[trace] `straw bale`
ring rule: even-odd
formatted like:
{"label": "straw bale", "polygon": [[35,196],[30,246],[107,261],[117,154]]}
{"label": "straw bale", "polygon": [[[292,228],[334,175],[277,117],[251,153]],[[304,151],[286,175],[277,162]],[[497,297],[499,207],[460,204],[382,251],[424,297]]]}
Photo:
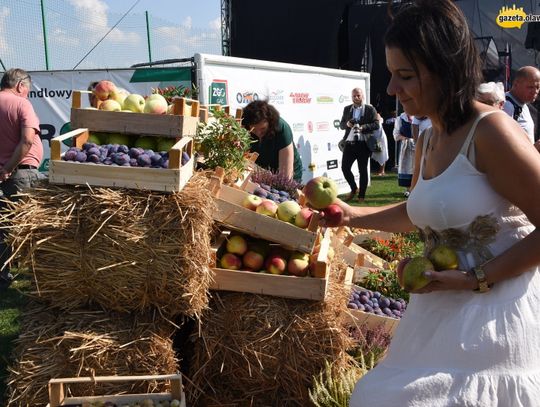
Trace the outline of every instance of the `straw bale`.
{"label": "straw bale", "polygon": [[214,205],[208,187],[208,177],[196,174],[181,192],[169,194],[135,190],[51,185],[45,182],[39,187],[29,191],[3,215],[3,223],[12,222],[9,239],[14,251],[14,261],[33,273],[34,293],[54,306],[64,309],[80,308],[90,303],[101,305],[106,309],[122,312],[143,311],[155,307],[168,319],[180,314],[197,317],[208,304],[208,292],[211,276],[208,266],[211,253],[210,238]]}
{"label": "straw bale", "polygon": [[[48,401],[47,384],[50,378],[89,376],[118,375],[148,375],[177,373],[178,365],[172,345],[172,337],[175,327],[154,313],[149,313],[134,315],[106,312],[102,310],[73,310],[69,311],[47,310],[42,302],[32,301],[27,306],[21,318],[21,331],[14,350],[15,363],[9,368],[8,391],[8,407],[18,407],[27,406],[38,407],[46,405]],[[102,384],[96,388],[92,385],[69,385],[75,396],[109,394],[158,392],[168,390],[164,384],[155,382],[143,383],[121,383]]]}
{"label": "straw bale", "polygon": [[352,359],[346,352],[352,343],[342,319],[350,290],[339,283],[346,266],[336,261],[333,268],[329,294],[326,302],[287,299],[243,293],[215,293],[201,321],[199,338],[193,338],[196,342],[187,385],[187,390],[191,404],[205,406],[222,405],[239,406],[310,406],[308,390],[312,385],[313,377],[323,369],[326,361],[331,362],[336,372],[350,368]]}

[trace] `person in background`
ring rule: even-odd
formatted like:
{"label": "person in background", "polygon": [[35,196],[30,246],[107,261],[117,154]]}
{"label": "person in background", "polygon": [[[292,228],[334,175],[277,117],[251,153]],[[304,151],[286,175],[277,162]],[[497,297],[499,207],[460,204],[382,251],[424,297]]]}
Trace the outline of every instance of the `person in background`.
{"label": "person in background", "polygon": [[417,145],[411,194],[407,201],[379,207],[352,207],[338,200],[344,214],[341,225],[392,232],[420,231],[426,257],[437,245],[445,245],[457,253],[457,269],[448,263],[436,272],[429,267],[419,270],[417,286],[411,288],[409,304],[395,332],[386,356],[357,382],[349,407],[397,406],[406,407],[420,406],[536,407],[540,398],[540,353],[537,345],[540,341],[540,319],[537,312],[540,295],[540,156],[523,134],[518,124],[507,115],[474,99],[481,76],[481,62],[465,17],[456,3],[450,0],[418,0],[402,8],[390,23],[384,40],[387,64],[391,77],[387,90],[390,95],[396,95],[409,115],[429,116],[433,126],[420,135]]}
{"label": "person in background", "polygon": [[[359,202],[364,201],[368,182],[368,164],[371,153],[367,145],[366,140],[370,133],[378,129],[380,125],[377,115],[376,109],[372,106],[364,103],[364,94],[362,88],[354,88],[351,93],[353,104],[349,105],[344,108],[340,124],[340,128],[345,131],[343,138],[345,142],[343,150],[342,163],[342,171],[351,191],[345,199],[347,201],[352,201],[357,194]],[[354,175],[351,170],[352,166],[356,160],[357,161],[359,173],[359,188],[356,184]]]}
{"label": "person in background", "polygon": [[[3,195],[3,199],[15,200],[17,193],[32,186],[34,182],[41,178],[38,169],[43,157],[43,148],[39,133],[39,120],[31,104],[27,98],[31,87],[31,77],[27,72],[21,69],[15,68],[5,72],[0,82],[0,185]],[[9,271],[8,261],[11,256],[11,248],[5,243],[6,229],[0,229],[0,289],[4,289],[9,286],[13,278]],[[0,210],[6,209],[6,203],[0,200]]]}
{"label": "person in background", "polygon": [[411,183],[414,167],[415,143],[413,138],[412,127],[413,116],[412,116],[405,112],[404,112],[396,119],[393,132],[394,140],[399,143],[398,166],[398,185],[406,188],[404,193],[405,197],[409,197]]}
{"label": "person in background", "polygon": [[251,151],[259,153],[256,164],[263,168],[267,168],[275,172],[279,172],[296,181],[301,183],[302,177],[302,163],[298,152],[293,140],[293,135],[290,127],[286,121],[281,118],[279,113],[276,108],[271,105],[266,101],[258,100],[250,103],[243,109],[242,126],[251,132],[254,142],[251,147]]}
{"label": "person in background", "polygon": [[381,151],[373,152],[370,157],[378,163],[380,167],[377,176],[385,176],[385,165],[389,157],[388,152],[388,143],[386,134],[383,127],[383,118],[377,112],[377,116],[380,125],[379,129],[374,132],[374,136],[380,143]]}
{"label": "person in background", "polygon": [[529,110],[527,103],[531,103],[535,101],[540,90],[540,72],[536,67],[530,66],[525,66],[518,70],[513,81],[510,91],[506,93],[506,100],[503,109],[507,114],[515,119],[527,134],[530,141],[534,144],[534,123]]}
{"label": "person in background", "polygon": [[505,97],[504,85],[500,82],[490,82],[481,83],[478,87],[477,92],[477,100],[483,103],[494,107],[498,109],[503,109],[505,102],[506,95]]}
{"label": "person in background", "polygon": [[413,138],[414,142],[416,143],[420,134],[427,129],[432,127],[432,124],[430,119],[426,116],[419,117],[414,115],[411,126]]}

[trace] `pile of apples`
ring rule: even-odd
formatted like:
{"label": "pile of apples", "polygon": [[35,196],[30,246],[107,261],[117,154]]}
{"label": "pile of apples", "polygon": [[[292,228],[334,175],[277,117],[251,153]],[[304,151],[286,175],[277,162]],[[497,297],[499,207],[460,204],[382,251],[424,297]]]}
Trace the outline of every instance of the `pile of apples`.
{"label": "pile of apples", "polygon": [[[223,253],[220,258],[218,267],[231,270],[242,270],[280,275],[291,275],[301,277],[313,276],[314,277],[323,277],[315,275],[315,266],[317,259],[319,247],[317,246],[312,254],[288,250],[278,245],[272,245],[267,241],[256,239],[251,239],[241,235],[236,234],[231,236],[227,239]],[[333,257],[333,251],[329,251],[328,258]]]}
{"label": "pile of apples", "polygon": [[181,407],[181,402],[175,398],[171,401],[165,400],[155,402],[151,399],[147,399],[142,401],[129,404],[121,404],[119,405],[113,402],[109,402],[97,401],[86,404],[83,403],[83,406],[94,407]]}
{"label": "pile of apples", "polygon": [[278,219],[305,229],[309,224],[314,213],[312,209],[306,207],[302,208],[295,200],[287,200],[277,203],[275,200],[264,198],[254,194],[249,194],[243,199],[242,206],[263,215]]}
{"label": "pile of apples", "polygon": [[[100,102],[98,108],[99,110],[158,114],[173,114],[173,105],[169,105],[164,97],[159,94],[153,94],[145,98],[141,95],[137,94],[129,94],[127,91],[118,89],[114,83],[106,80],[102,80],[96,84],[93,93]],[[87,109],[96,109],[91,107]]]}

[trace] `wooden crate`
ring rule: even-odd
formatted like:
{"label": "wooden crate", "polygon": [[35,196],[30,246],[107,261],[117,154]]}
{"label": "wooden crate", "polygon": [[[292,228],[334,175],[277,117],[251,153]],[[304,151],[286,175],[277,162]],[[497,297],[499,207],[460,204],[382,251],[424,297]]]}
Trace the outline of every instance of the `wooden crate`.
{"label": "wooden crate", "polygon": [[366,230],[365,232],[357,233],[354,236],[352,242],[358,244],[362,243],[363,242],[368,239],[373,239],[375,238],[387,240],[391,239],[393,236],[393,234],[389,232],[373,230],[369,231]]}
{"label": "wooden crate", "polygon": [[344,322],[346,326],[357,327],[365,326],[370,329],[376,329],[382,326],[383,330],[392,336],[394,333],[400,321],[399,319],[390,317],[377,315],[375,314],[353,309],[348,309],[344,315]]}
{"label": "wooden crate", "polygon": [[[84,185],[141,189],[168,192],[176,192],[182,190],[194,173],[193,140],[189,137],[183,137],[175,144],[169,152],[169,168],[149,168],[116,166],[88,163],[83,163],[63,161],[61,150],[63,141],[72,137],[72,146],[81,147],[89,138],[89,129],[78,129],[51,139],[51,157],[49,169],[49,182],[56,184],[65,184]],[[191,158],[186,164],[181,165],[182,152],[184,147]]]}
{"label": "wooden crate", "polygon": [[[94,109],[81,108],[81,93],[87,93],[80,91],[73,91],[71,115],[71,128],[86,128],[91,131],[132,134],[165,137],[195,136],[199,119],[199,101],[179,97],[174,99],[174,114],[165,114],[161,115],[148,113],[120,112],[103,111]],[[191,102],[191,110],[187,104]]]}
{"label": "wooden crate", "polygon": [[[49,402],[48,407],[71,406],[83,405],[81,403],[100,402],[104,402],[109,401],[115,403],[119,406],[149,399],[155,402],[167,400],[167,401],[178,400],[182,407],[186,407],[185,394],[183,390],[182,379],[181,373],[171,375],[128,376],[77,377],[79,378],[63,378],[51,379],[48,384],[49,394]],[[168,393],[121,394],[123,395],[66,397],[66,385],[70,384],[116,382],[124,382],[127,381],[169,381],[172,391]]]}
{"label": "wooden crate", "polygon": [[217,209],[213,214],[214,220],[223,224],[230,228],[247,234],[251,236],[278,243],[287,248],[304,252],[311,253],[316,244],[319,228],[318,224],[320,216],[316,211],[313,215],[307,229],[303,229],[289,223],[264,215],[243,207],[242,203],[245,197],[250,194],[242,190],[220,183],[219,178],[213,178],[211,187]]}
{"label": "wooden crate", "polygon": [[[220,256],[226,234],[222,234],[214,246],[214,251],[213,267],[214,277],[210,290],[243,292],[288,298],[305,299],[324,301],[328,290],[328,277],[330,271],[328,257],[328,250],[330,246],[329,229],[320,243],[320,249],[316,259],[315,273],[318,277],[299,277],[287,275],[280,275],[238,270],[229,270],[215,267],[217,260]],[[345,276],[345,284],[351,284],[352,278],[352,271]]]}

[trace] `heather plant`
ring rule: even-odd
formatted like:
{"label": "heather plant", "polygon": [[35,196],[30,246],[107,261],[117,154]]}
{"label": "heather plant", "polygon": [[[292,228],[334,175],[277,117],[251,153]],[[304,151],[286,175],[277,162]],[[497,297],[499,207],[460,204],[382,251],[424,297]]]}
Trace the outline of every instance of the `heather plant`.
{"label": "heather plant", "polygon": [[256,183],[260,184],[264,184],[276,189],[279,190],[288,192],[290,196],[296,199],[298,197],[297,190],[302,189],[302,185],[293,179],[288,177],[284,174],[259,167],[256,167],[251,176],[251,180]]}

